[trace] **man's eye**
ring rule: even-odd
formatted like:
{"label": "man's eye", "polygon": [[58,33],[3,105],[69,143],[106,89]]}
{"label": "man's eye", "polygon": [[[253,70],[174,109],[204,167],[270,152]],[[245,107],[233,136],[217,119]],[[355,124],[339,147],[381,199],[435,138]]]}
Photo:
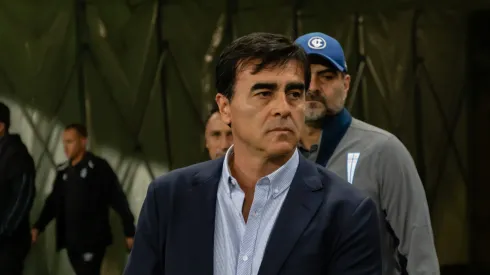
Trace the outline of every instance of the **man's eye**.
{"label": "man's eye", "polygon": [[263,92],[258,92],[257,95],[261,97],[267,97],[271,96],[272,92],[268,91],[261,91]]}
{"label": "man's eye", "polygon": [[301,98],[302,94],[302,92],[296,91],[294,92],[290,92],[288,95],[293,98],[296,99]]}

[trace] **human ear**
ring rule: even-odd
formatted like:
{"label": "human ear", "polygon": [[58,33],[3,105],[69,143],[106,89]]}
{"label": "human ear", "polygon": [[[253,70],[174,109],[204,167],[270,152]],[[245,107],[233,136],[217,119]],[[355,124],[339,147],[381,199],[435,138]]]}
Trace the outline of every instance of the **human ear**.
{"label": "human ear", "polygon": [[229,99],[227,97],[220,93],[218,93],[215,99],[218,106],[222,121],[226,124],[229,125],[231,124],[231,120],[230,103]]}

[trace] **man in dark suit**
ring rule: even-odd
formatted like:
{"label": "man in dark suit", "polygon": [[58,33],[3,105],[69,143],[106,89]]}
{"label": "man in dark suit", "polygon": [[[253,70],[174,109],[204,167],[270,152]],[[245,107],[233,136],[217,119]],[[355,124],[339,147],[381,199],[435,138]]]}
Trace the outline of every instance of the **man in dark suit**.
{"label": "man in dark suit", "polygon": [[296,149],[304,122],[305,92],[310,82],[310,71],[306,53],[284,36],[265,33],[253,33],[235,40],[222,53],[216,69],[217,101],[223,121],[232,127],[234,143],[224,157],[173,171],[157,179],[150,185],[138,222],[134,245],[124,274],[129,275],[299,275],[376,275],[381,274],[381,257],[378,219],[373,201],[346,182],[323,168],[303,158]]}

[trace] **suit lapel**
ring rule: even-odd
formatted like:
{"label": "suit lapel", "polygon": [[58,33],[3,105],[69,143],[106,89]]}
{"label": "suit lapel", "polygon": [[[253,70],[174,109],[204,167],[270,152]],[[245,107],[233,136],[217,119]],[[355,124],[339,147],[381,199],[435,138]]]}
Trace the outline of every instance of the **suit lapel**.
{"label": "suit lapel", "polygon": [[217,190],[221,174],[223,158],[219,160],[210,161],[208,166],[201,170],[201,172],[195,175],[195,179],[191,186],[187,191],[185,199],[187,201],[185,211],[181,216],[185,220],[187,232],[181,232],[181,248],[183,248],[181,256],[187,259],[185,262],[188,266],[184,268],[190,272],[185,274],[196,274],[213,275],[215,216],[216,208]]}
{"label": "suit lapel", "polygon": [[307,161],[301,156],[298,168],[287,195],[270,236],[259,271],[259,275],[273,275],[278,274],[283,264],[292,250],[295,244],[302,234],[322,203],[324,198],[323,185],[318,176],[315,165]]}

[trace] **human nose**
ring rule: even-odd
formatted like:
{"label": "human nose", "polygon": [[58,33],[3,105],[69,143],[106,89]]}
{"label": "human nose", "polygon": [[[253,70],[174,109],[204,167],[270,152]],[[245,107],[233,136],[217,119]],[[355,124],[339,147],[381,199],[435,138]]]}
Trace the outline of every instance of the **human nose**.
{"label": "human nose", "polygon": [[312,76],[309,86],[308,92],[309,91],[319,91],[320,89],[319,90],[319,85],[317,84],[318,80],[315,76]]}
{"label": "human nose", "polygon": [[274,98],[273,103],[274,104],[273,109],[273,114],[276,116],[286,117],[290,115],[291,111],[290,106],[286,93],[277,93],[277,96]]}

